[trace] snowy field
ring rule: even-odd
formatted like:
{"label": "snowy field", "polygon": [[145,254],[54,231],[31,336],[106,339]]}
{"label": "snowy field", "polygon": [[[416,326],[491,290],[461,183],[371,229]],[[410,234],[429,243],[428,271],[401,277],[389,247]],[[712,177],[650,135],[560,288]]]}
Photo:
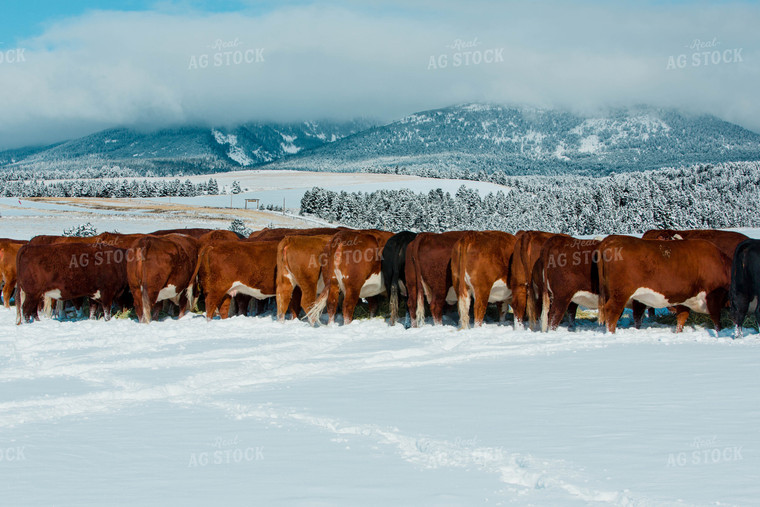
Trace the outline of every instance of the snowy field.
{"label": "snowy field", "polygon": [[[603,334],[592,320],[579,320],[578,332],[535,333],[489,322],[484,328],[458,332],[451,314],[442,326],[416,329],[390,328],[382,318],[314,328],[298,321],[275,323],[272,313],[207,322],[199,314],[142,325],[129,320],[42,322],[16,327],[15,312],[0,308],[0,489],[3,505],[756,505],[760,497],[760,336],[748,328],[743,340],[731,340],[731,332],[689,327],[679,336],[669,327],[651,323],[636,331],[625,316],[616,335]],[[59,232],[82,207],[64,210],[36,202],[18,207],[15,216],[2,209],[0,237],[17,236],[25,216]],[[131,215],[109,211],[101,220],[145,223],[148,229],[164,227],[164,222],[194,224],[194,218],[137,212]]]}

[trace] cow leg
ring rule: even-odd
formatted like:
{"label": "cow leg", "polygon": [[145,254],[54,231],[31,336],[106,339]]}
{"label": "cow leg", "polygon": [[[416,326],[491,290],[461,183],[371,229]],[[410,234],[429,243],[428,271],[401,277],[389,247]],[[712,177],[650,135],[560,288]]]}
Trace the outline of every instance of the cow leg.
{"label": "cow leg", "polygon": [[370,318],[373,318],[377,313],[379,306],[379,296],[372,296],[367,298],[369,314]]}
{"label": "cow leg", "polygon": [[[480,290],[473,294],[474,300],[473,305],[474,327],[481,327],[484,321],[488,303],[488,298],[490,294],[490,286],[484,291]],[[466,316],[469,320],[469,315]]]}
{"label": "cow leg", "polygon": [[337,282],[331,283],[328,290],[327,304],[328,324],[334,323],[335,315],[336,315],[340,297],[340,288]]}
{"label": "cow leg", "polygon": [[717,289],[706,296],[706,303],[707,309],[716,331],[716,335],[721,329],[720,317],[722,308],[724,307],[727,293],[722,289]]}
{"label": "cow leg", "polygon": [[38,312],[40,297],[30,294],[25,294],[21,290],[20,300],[22,316],[22,320],[25,322],[29,322],[31,320],[39,321],[39,316]]}
{"label": "cow leg", "polygon": [[500,303],[498,303],[499,307],[499,323],[502,324],[506,321],[506,316],[508,312],[508,309],[510,305],[510,301],[504,301]]}
{"label": "cow leg", "polygon": [[605,304],[604,309],[604,313],[608,332],[614,334],[616,330],[617,324],[624,311],[627,298],[621,301],[616,300],[610,296]]}
{"label": "cow leg", "polygon": [[445,299],[440,299],[434,296],[430,304],[430,311],[435,325],[442,325],[442,321],[443,311],[445,303]]}
{"label": "cow leg", "polygon": [[215,300],[212,304],[215,310],[217,307],[219,310],[219,314],[221,319],[227,319],[230,315],[230,309],[232,305],[232,296],[225,294],[223,295],[217,295]]}
{"label": "cow leg", "polygon": [[[550,315],[554,315],[556,317],[550,319],[550,329],[556,330],[561,322],[563,316],[567,313],[568,321],[568,328],[571,332],[575,330],[575,321],[578,305],[577,303],[574,303],[565,299],[559,300],[555,294],[553,309],[556,308],[556,313],[550,312]],[[554,318],[557,319],[555,324]],[[558,312],[562,311],[562,313]]]}
{"label": "cow leg", "polygon": [[358,292],[351,287],[346,287],[346,291],[344,295],[343,302],[343,317],[344,325],[352,323],[355,308],[357,305],[359,300],[359,296]]}
{"label": "cow leg", "polygon": [[95,300],[90,300],[89,303],[89,319],[92,320],[97,320],[97,316],[98,304]]}
{"label": "cow leg", "polygon": [[[296,287],[293,292],[291,301],[289,307],[292,319],[294,320],[298,319],[299,314],[302,307],[303,293],[300,287]],[[309,307],[304,307],[305,309]]]}
{"label": "cow leg", "polygon": [[527,291],[525,285],[518,285],[514,290],[512,304],[514,319],[514,326],[516,330],[519,327],[525,328],[524,321],[527,303]]}
{"label": "cow leg", "polygon": [[294,286],[288,277],[284,276],[279,276],[277,280],[276,296],[277,314],[277,320],[283,323],[287,311],[290,306],[294,290]]}
{"label": "cow leg", "polygon": [[677,323],[676,332],[679,333],[683,331],[683,328],[689,316],[689,311],[688,307],[682,306],[680,305],[675,307],[676,315],[676,319]]}
{"label": "cow leg", "polygon": [[[228,316],[229,306],[229,298],[223,302],[226,296],[225,294],[220,294],[207,290],[205,293],[205,298],[204,302],[205,306],[207,320],[212,320],[218,309],[219,309],[220,318],[224,319]],[[224,311],[224,303],[228,304],[227,305],[226,311]]]}
{"label": "cow leg", "polygon": [[637,300],[632,301],[632,305],[634,324],[635,329],[640,329],[643,317],[647,307],[642,303]]}
{"label": "cow leg", "polygon": [[2,290],[3,304],[6,309],[10,309],[10,300],[14,290],[15,286],[8,283],[5,283]]}

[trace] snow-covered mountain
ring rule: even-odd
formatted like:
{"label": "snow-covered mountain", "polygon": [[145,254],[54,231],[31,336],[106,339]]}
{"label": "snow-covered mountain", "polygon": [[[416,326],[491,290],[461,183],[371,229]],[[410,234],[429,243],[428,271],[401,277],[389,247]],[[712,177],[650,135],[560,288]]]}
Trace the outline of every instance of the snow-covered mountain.
{"label": "snow-covered mountain", "polygon": [[680,166],[695,163],[715,163],[729,161],[760,160],[760,135],[712,116],[692,116],[675,111],[642,107],[614,110],[595,116],[584,116],[559,110],[472,104],[416,113],[390,124],[369,129],[336,142],[277,161],[267,167],[349,171],[390,168],[462,169],[470,171],[500,171],[510,174],[562,174],[566,173],[598,175],[624,171],[653,169],[665,166]]}
{"label": "snow-covered mountain", "polygon": [[187,173],[231,170],[265,163],[337,140],[370,127],[372,123],[365,119],[346,122],[329,121],[282,124],[272,123],[248,123],[233,128],[193,126],[142,132],[138,130],[122,128],[105,130],[85,137],[45,147],[19,149],[0,152],[0,169],[29,169],[42,172],[46,170],[66,170],[117,165],[134,168],[139,172],[150,170],[157,174],[182,170]]}
{"label": "snow-covered mountain", "polygon": [[501,172],[512,175],[531,174],[576,174],[596,176],[617,172],[633,171],[694,164],[760,160],[760,134],[709,115],[693,116],[678,111],[641,107],[612,110],[595,115],[581,115],[561,110],[477,104],[470,104],[416,113],[386,125],[377,125],[367,120],[344,122],[250,123],[231,128],[187,127],[145,132],[129,129],[111,129],[78,139],[42,148],[29,148],[0,152],[0,170],[31,170],[40,173],[58,170],[99,170],[117,165],[145,175],[148,171],[158,175],[218,172],[250,167],[328,171],[403,170],[431,175],[453,169],[462,172]]}

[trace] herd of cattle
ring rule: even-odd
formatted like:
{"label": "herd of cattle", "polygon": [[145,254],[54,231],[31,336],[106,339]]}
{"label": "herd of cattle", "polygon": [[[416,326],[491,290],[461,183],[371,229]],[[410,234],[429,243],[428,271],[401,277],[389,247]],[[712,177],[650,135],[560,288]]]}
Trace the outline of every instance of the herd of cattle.
{"label": "herd of cattle", "polygon": [[29,241],[0,239],[0,265],[3,303],[8,308],[15,288],[17,324],[37,319],[40,309],[51,314],[54,301],[60,309],[66,300],[78,307],[89,300],[91,317],[97,316],[100,308],[108,321],[113,310],[133,307],[140,322],[150,322],[168,301],[178,305],[180,317],[204,297],[206,319],[247,311],[252,300],[276,299],[278,320],[305,315],[313,325],[325,310],[332,324],[342,302],[343,323],[350,323],[359,299],[367,298],[371,316],[377,311],[380,296],[388,298],[391,326],[398,320],[400,298],[405,295],[412,327],[424,323],[426,304],[435,323],[441,325],[445,304],[457,305],[461,327],[469,328],[471,308],[476,327],[483,323],[488,303],[498,303],[502,322],[511,305],[516,327],[529,323],[544,330],[556,329],[567,312],[572,329],[578,305],[598,310],[598,319],[612,334],[626,306],[632,308],[635,328],[639,328],[646,308],[668,308],[676,314],[677,331],[681,331],[690,311],[708,314],[719,331],[721,309],[728,306],[738,334],[748,312],[760,313],[757,303],[760,286],[760,242],[735,232],[714,230],[651,230],[639,238],[615,235],[588,241],[540,231],[521,231],[514,235],[500,231],[400,232],[338,228],[262,229],[246,238],[227,230],[193,229],[164,230],[146,234],[105,233],[91,237],[36,236]]}

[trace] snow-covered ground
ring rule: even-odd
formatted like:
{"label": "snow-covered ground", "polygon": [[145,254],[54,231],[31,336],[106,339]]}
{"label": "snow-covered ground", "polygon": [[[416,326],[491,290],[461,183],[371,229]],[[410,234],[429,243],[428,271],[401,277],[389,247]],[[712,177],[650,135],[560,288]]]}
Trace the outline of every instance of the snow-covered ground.
{"label": "snow-covered ground", "polygon": [[[616,335],[603,334],[592,320],[580,320],[578,332],[535,333],[489,322],[484,328],[458,331],[451,317],[444,326],[389,327],[383,319],[358,320],[349,325],[312,328],[300,321],[275,322],[272,313],[207,322],[200,314],[141,325],[130,320],[42,322],[16,327],[14,311],[0,310],[0,505],[590,505],[754,505],[760,497],[760,368],[760,335],[748,328],[740,341],[698,326],[676,335],[671,327],[650,323],[636,331],[625,316]],[[2,211],[0,237],[15,236],[10,228],[32,218],[59,232],[80,207],[66,211],[23,200],[15,216]],[[112,211],[101,219],[132,221],[154,230],[162,220],[193,224],[192,214],[168,219],[155,213]]]}
{"label": "snow-covered ground", "polygon": [[534,333],[496,324],[461,332],[452,325],[417,329],[391,328],[381,319],[357,321],[347,326],[311,328],[298,320],[279,325],[270,314],[208,322],[199,315],[142,325],[127,320],[60,322],[49,320],[17,328],[12,311],[0,311],[0,474],[4,505],[203,504],[314,505],[578,505],[753,504],[760,496],[760,404],[757,399],[759,338],[750,331],[743,341],[695,328],[676,336],[670,328],[652,325],[643,330],[623,329],[613,336],[600,333],[592,321],[583,322],[578,332]]}

